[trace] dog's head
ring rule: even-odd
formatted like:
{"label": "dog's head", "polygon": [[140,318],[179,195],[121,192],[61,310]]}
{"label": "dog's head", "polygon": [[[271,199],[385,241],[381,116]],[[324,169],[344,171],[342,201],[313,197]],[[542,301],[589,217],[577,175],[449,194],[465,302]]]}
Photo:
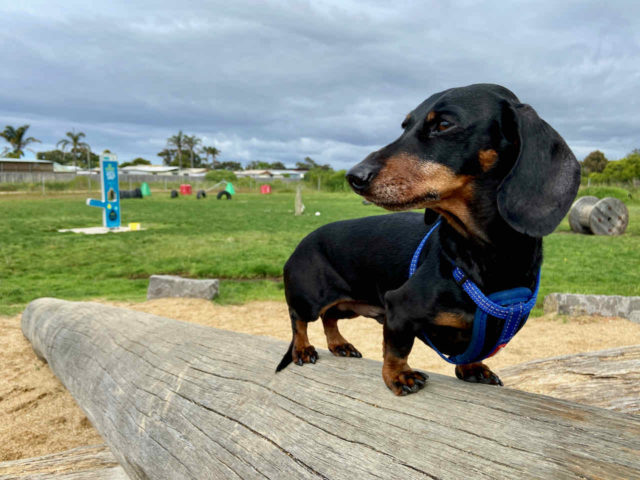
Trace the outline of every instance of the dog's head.
{"label": "dog's head", "polygon": [[402,123],[403,133],[396,141],[371,154],[347,173],[347,178],[353,189],[370,201],[389,210],[427,208],[442,214],[449,222],[467,234],[478,233],[477,218],[489,215],[488,209],[498,214],[516,231],[535,237],[541,237],[552,232],[567,212],[577,192],[580,179],[580,167],[571,151],[559,134],[535,113],[530,106],[520,103],[517,97],[507,89],[497,85],[478,84],[465,87],[449,89],[431,96],[406,116]]}

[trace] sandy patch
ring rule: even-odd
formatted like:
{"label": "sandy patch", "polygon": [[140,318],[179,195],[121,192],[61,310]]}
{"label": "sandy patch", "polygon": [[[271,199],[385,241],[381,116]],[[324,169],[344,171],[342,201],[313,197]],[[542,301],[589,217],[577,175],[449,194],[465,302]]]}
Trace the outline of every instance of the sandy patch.
{"label": "sandy patch", "polygon": [[25,339],[20,328],[20,316],[14,317],[0,317],[0,363],[2,370],[0,381],[0,461],[39,456],[83,445],[102,443],[103,441],[69,393],[53,374],[47,365],[36,357],[29,342]]}
{"label": "sandy patch", "polygon": [[[46,364],[38,360],[20,331],[20,317],[0,318],[0,336],[2,343],[0,358],[3,373],[0,384],[0,461],[37,456],[90,444],[101,443],[101,439],[67,391],[55,377]],[[499,374],[501,368],[540,358],[640,344],[640,325],[618,318],[587,317],[565,318],[549,315],[532,319],[505,349],[487,363]],[[121,303],[116,305],[163,316],[229,330],[277,338],[289,342],[291,335],[286,305],[282,302],[254,302],[237,306],[220,306],[203,300],[187,299],[159,299],[137,304]],[[340,322],[341,331],[366,357],[381,361],[382,328],[375,321],[361,318]],[[453,376],[453,367],[442,360],[426,346],[417,341],[410,359],[412,367]],[[326,348],[321,322],[314,322],[309,329],[310,340],[319,348]],[[321,358],[318,365],[302,368],[321,368]],[[358,359],[344,359],[348,362]]]}

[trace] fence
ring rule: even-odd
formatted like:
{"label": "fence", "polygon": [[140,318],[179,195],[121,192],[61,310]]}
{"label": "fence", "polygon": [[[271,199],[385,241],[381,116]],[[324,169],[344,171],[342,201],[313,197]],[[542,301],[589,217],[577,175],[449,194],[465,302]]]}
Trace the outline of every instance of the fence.
{"label": "fence", "polygon": [[[30,172],[0,172],[0,183],[21,183],[40,184],[43,182],[68,182],[80,178],[89,179],[96,182],[100,181],[98,174],[84,174],[80,175],[72,173],[31,172]],[[120,182],[127,182],[138,183],[142,182],[153,183],[175,183],[179,182],[184,183],[197,183],[204,182],[205,178],[201,176],[175,175],[136,175],[119,172],[119,176]]]}
{"label": "fence", "polygon": [[[25,193],[45,195],[47,194],[93,192],[100,190],[100,177],[96,174],[84,174],[40,172],[1,172],[0,177],[0,194]],[[121,190],[130,190],[141,187],[142,182],[148,183],[152,190],[161,191],[177,190],[180,184],[188,183],[192,185],[194,191],[202,189],[206,190],[220,186],[219,182],[209,180],[202,176],[174,175],[138,175],[119,172],[119,182]],[[301,180],[289,178],[262,178],[256,179],[248,177],[231,180],[237,193],[259,192],[260,186],[266,183],[271,184],[274,192],[294,192]],[[315,185],[308,186],[315,190]]]}

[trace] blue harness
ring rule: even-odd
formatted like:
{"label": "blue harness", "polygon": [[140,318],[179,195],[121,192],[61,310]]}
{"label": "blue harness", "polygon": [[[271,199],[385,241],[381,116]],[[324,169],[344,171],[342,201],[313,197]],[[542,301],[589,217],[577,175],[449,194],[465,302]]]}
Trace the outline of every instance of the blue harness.
{"label": "blue harness", "polygon": [[[508,343],[515,335],[519,328],[525,324],[536,302],[540,281],[540,270],[538,273],[534,292],[524,286],[498,292],[485,296],[475,283],[467,278],[463,271],[454,264],[453,275],[454,280],[461,286],[477,306],[473,324],[471,341],[465,352],[448,357],[437,349],[433,343],[424,332],[420,332],[419,338],[433,349],[446,361],[453,364],[466,364],[478,362],[494,355]],[[493,317],[504,320],[504,326],[498,339],[494,345],[485,345],[485,341],[488,317]],[[421,252],[429,237],[441,223],[441,219],[438,219],[419,244],[412,258],[409,270],[409,278],[415,273]]]}

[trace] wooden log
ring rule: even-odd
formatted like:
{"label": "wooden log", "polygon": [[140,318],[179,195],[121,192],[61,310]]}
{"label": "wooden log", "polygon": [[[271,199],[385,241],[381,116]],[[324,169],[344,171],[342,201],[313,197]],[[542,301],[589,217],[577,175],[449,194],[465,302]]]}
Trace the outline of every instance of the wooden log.
{"label": "wooden log", "polygon": [[107,446],[103,444],[75,448],[70,450],[44,456],[3,462],[0,462],[0,480],[6,479],[21,480],[121,480],[130,480],[124,470],[119,465]]}
{"label": "wooden log", "polygon": [[321,349],[318,365],[292,366],[277,375],[273,372],[287,345],[281,341],[214,329],[104,305],[41,298],[29,304],[22,317],[23,332],[76,399],[132,479],[231,478],[335,479],[394,478],[462,479],[589,478],[625,479],[640,478],[640,421],[638,417],[505,388],[467,383],[433,373],[423,391],[406,397],[394,397],[380,379],[381,363],[371,360],[335,357]]}
{"label": "wooden log", "polygon": [[622,412],[640,414],[640,345],[556,357],[533,361],[500,370],[500,377],[509,387],[522,388],[562,399]]}
{"label": "wooden log", "polygon": [[594,196],[584,196],[575,201],[570,210],[569,215],[569,223],[572,230],[577,233],[615,236],[623,234],[628,224],[629,218],[628,210],[625,204],[616,198],[608,197],[600,200]]}

